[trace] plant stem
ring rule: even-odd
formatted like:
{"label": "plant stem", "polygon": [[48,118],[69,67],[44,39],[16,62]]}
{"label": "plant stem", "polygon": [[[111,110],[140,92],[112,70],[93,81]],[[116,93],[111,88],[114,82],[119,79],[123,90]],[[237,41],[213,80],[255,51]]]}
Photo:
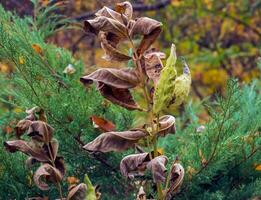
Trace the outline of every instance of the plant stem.
{"label": "plant stem", "polygon": [[[152,159],[157,156],[158,156],[157,147],[157,135],[159,131],[159,118],[157,115],[157,119],[156,128],[155,130],[154,121],[154,115],[152,110],[151,107],[153,103],[152,99],[150,96],[146,83],[146,77],[144,77],[143,71],[141,63],[141,56],[138,56],[133,42],[128,33],[127,35],[130,42],[134,53],[133,54],[133,58],[132,58],[138,70],[138,74],[141,81],[141,88],[143,92],[144,97],[146,101],[147,106],[147,110],[150,120],[150,127],[152,127],[152,134],[153,138],[152,139],[153,145],[153,149],[154,155],[151,155],[151,153],[149,153],[150,157],[150,159]],[[156,183],[158,200],[163,200],[164,198],[162,189],[162,185],[160,183]],[[148,146],[152,149],[151,145],[150,144],[149,139],[147,139]]]}

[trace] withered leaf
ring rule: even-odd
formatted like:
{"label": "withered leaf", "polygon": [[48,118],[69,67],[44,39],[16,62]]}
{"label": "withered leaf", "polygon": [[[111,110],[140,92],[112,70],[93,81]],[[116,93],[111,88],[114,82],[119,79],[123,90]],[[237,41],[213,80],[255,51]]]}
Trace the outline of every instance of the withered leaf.
{"label": "withered leaf", "polygon": [[127,34],[127,30],[124,24],[114,19],[103,16],[99,16],[94,19],[85,21],[84,24],[84,28],[87,33],[89,32],[91,33],[98,34],[100,31],[113,33],[114,34],[121,38],[126,38]]}
{"label": "withered leaf", "polygon": [[83,148],[89,151],[98,152],[96,151],[102,152],[106,152],[115,151],[120,152],[125,150],[131,147],[134,147],[134,144],[140,139],[146,136],[148,134],[144,131],[140,130],[128,130],[130,131],[116,132],[106,132],[98,136],[96,139],[89,143],[84,146]]}
{"label": "withered leaf", "polygon": [[160,129],[159,134],[160,136],[164,136],[169,133],[175,133],[176,131],[175,121],[175,117],[171,115],[165,115],[159,118],[159,123]]}
{"label": "withered leaf", "polygon": [[139,83],[139,80],[134,70],[126,69],[102,68],[104,69],[99,69],[88,75],[81,78],[80,81],[86,84],[89,84],[93,82],[100,82],[110,86],[112,86],[116,88],[127,89],[136,87]]}
{"label": "withered leaf", "polygon": [[23,119],[24,120],[20,120],[17,124],[15,128],[15,133],[17,138],[20,138],[29,128],[32,123],[32,122],[31,120]]}
{"label": "withered leaf", "polygon": [[109,33],[101,32],[100,31],[99,36],[101,44],[101,46],[105,52],[105,56],[103,56],[104,59],[108,61],[116,61],[120,62],[123,61],[127,61],[131,59],[131,57],[127,55],[126,55],[117,49],[116,48],[116,44],[111,42],[107,37]]}
{"label": "withered leaf", "polygon": [[167,157],[162,155],[163,156],[158,156],[151,160],[147,165],[147,169],[151,171],[153,176],[153,179],[155,183],[161,183],[165,182],[166,178],[166,171],[167,173],[166,165],[168,160]]}
{"label": "withered leaf", "polygon": [[123,176],[130,178],[134,178],[135,175],[143,175],[146,169],[146,166],[149,161],[150,161],[148,153],[143,153],[139,154],[132,154],[125,157],[121,160],[120,166],[120,170]]}
{"label": "withered leaf", "polygon": [[75,187],[75,184],[79,183],[79,179],[73,176],[69,176],[68,178],[67,176],[67,183],[71,186],[73,186],[74,185]]}
{"label": "withered leaf", "polygon": [[47,117],[46,117],[44,109],[41,108],[37,106],[34,107],[30,109],[26,110],[26,112],[28,115],[25,119],[33,121],[37,120],[36,114],[38,114],[39,118],[37,119],[41,121],[47,122]]}
{"label": "withered leaf", "polygon": [[100,69],[88,75],[83,77],[80,79],[82,83],[86,84],[90,84],[94,82],[98,83],[97,84],[97,87],[101,94],[106,98],[112,102],[119,105],[131,110],[134,109],[138,109],[138,107],[136,103],[133,99],[129,90],[130,88],[134,88],[135,87],[139,84],[139,80],[134,70],[126,69],[121,69],[103,68],[105,69]]}
{"label": "withered leaf", "polygon": [[117,12],[105,6],[94,14],[98,17],[100,17],[101,16],[113,19],[119,22],[123,22],[122,19],[121,13],[120,15],[118,12]]}
{"label": "withered leaf", "polygon": [[42,121],[34,121],[30,126],[28,130],[28,136],[32,137],[34,140],[46,143],[50,142],[52,138],[54,129],[49,125],[46,123]]}
{"label": "withered leaf", "polygon": [[[171,133],[175,133],[176,131],[175,121],[175,117],[171,115],[164,115],[159,118],[158,126],[159,124],[158,131],[158,135],[164,137],[166,134]],[[155,119],[153,123],[154,129],[155,131],[157,128],[157,120]],[[150,127],[146,128],[149,129],[153,129]]]}
{"label": "withered leaf", "polygon": [[[60,171],[49,164],[44,164],[40,166],[36,171],[33,178],[36,185],[36,186],[42,190],[48,190],[49,188],[48,184],[46,183],[47,181],[50,182],[56,183],[61,181],[63,177]],[[45,181],[42,180],[44,179]]]}
{"label": "withered leaf", "polygon": [[163,65],[161,59],[163,59],[165,58],[165,54],[161,52],[158,52],[154,50],[149,50],[151,51],[147,51],[144,56],[145,60],[145,71],[149,79],[150,79],[154,82],[154,86],[156,86],[158,81],[160,77],[161,69],[162,71]]}
{"label": "withered leaf", "polygon": [[[27,109],[26,112],[28,115],[28,116],[33,115],[39,112],[40,112],[41,108],[40,110],[40,107],[36,106],[30,109]],[[26,119],[27,119],[27,118],[26,117]],[[31,120],[31,119],[30,118],[30,120]],[[32,121],[33,121],[33,120],[32,119]]]}
{"label": "withered leaf", "polygon": [[40,162],[45,162],[49,161],[49,157],[44,150],[40,148],[35,145],[35,146],[25,141],[21,140],[16,140],[12,141],[8,141],[4,142],[4,147],[5,145],[6,150],[12,153],[16,152],[17,151],[21,151],[21,152],[26,154],[29,156],[31,156]]}
{"label": "withered leaf", "polygon": [[115,10],[119,13],[125,15],[128,19],[129,20],[133,19],[132,18],[133,12],[133,8],[130,2],[126,1],[125,2],[119,3],[116,4]]}
{"label": "withered leaf", "polygon": [[120,89],[113,87],[111,87],[102,83],[98,83],[98,89],[103,96],[107,99],[113,103],[121,106],[129,110],[140,110],[140,108],[135,101],[132,96],[129,90],[127,89]]}
{"label": "withered leaf", "polygon": [[55,168],[59,170],[62,176],[64,176],[66,168],[65,170],[65,166],[64,159],[62,156],[57,156],[54,163],[55,164]]}
{"label": "withered leaf", "polygon": [[167,200],[170,200],[173,195],[178,192],[183,182],[184,176],[184,169],[182,165],[178,163],[174,163],[171,168],[170,188],[168,189],[166,197]]}
{"label": "withered leaf", "polygon": [[153,19],[146,17],[142,17],[137,19],[130,32],[131,37],[133,37],[135,35],[139,34],[143,35],[143,38],[137,50],[137,52],[140,56],[141,55],[152,45],[159,35],[162,29],[161,27],[162,25],[161,23]]}
{"label": "withered leaf", "polygon": [[36,113],[33,113],[29,114],[26,116],[24,120],[28,120],[33,121],[37,120],[37,118],[35,114]]}
{"label": "withered leaf", "polygon": [[95,127],[99,128],[103,131],[109,132],[110,131],[114,131],[115,129],[115,123],[114,125],[111,121],[104,119],[104,118],[93,115],[92,117],[91,115],[91,119],[94,124]]}
{"label": "withered leaf", "polygon": [[28,157],[25,163],[27,168],[29,168],[29,169],[33,167],[33,165],[37,163],[38,162],[35,158],[30,156],[31,157]]}
{"label": "withered leaf", "polygon": [[143,188],[143,187],[142,185],[139,189],[139,192],[138,192],[136,200],[148,200],[146,198],[146,194]]}
{"label": "withered leaf", "polygon": [[49,157],[53,160],[55,160],[57,156],[59,145],[58,141],[56,139],[52,139],[52,141],[48,144],[44,144],[43,147],[44,148],[47,153],[48,151]]}
{"label": "withered leaf", "polygon": [[82,200],[86,198],[87,192],[87,185],[83,183],[80,184],[74,187],[70,188],[68,196],[67,195],[67,200]]}

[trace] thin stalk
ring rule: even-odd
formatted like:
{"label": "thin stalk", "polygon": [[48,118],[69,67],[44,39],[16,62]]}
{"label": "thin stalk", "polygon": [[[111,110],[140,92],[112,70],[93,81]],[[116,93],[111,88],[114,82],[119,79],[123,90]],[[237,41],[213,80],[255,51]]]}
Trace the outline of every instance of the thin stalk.
{"label": "thin stalk", "polygon": [[[144,77],[143,70],[141,64],[141,56],[138,56],[136,52],[136,49],[132,40],[129,34],[127,33],[128,38],[130,42],[134,53],[133,54],[133,58],[132,58],[138,70],[138,74],[141,81],[141,86],[145,100],[146,100],[147,107],[147,111],[150,117],[150,127],[152,127],[152,132],[153,140],[152,138],[153,144],[153,149],[154,155],[149,154],[151,159],[154,157],[158,156],[157,149],[157,134],[159,130],[159,118],[157,115],[157,119],[156,130],[153,122],[154,116],[151,108],[152,102],[152,100],[149,94],[148,89],[146,83],[146,77]],[[159,183],[156,184],[157,190],[157,192],[158,200],[163,200],[164,198],[162,189],[162,185]],[[147,143],[151,149],[149,139],[147,139]]]}

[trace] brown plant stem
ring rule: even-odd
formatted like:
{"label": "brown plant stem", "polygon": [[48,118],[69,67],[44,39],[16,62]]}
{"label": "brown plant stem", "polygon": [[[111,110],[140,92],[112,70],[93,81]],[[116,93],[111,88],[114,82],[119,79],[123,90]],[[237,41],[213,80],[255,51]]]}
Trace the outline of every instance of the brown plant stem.
{"label": "brown plant stem", "polygon": [[[149,139],[147,137],[147,142],[150,149],[153,149],[154,154],[153,156],[150,150],[149,155],[151,160],[152,159],[157,156],[158,156],[157,149],[157,134],[159,130],[159,118],[157,115],[157,119],[156,128],[155,130],[154,123],[154,115],[152,110],[151,107],[153,103],[153,101],[149,94],[148,89],[146,83],[146,78],[144,75],[142,67],[141,60],[142,56],[137,54],[137,52],[134,44],[128,32],[127,33],[127,37],[130,42],[131,45],[134,53],[132,58],[134,63],[135,63],[136,67],[138,70],[138,77],[140,78],[141,84],[141,88],[143,92],[143,95],[146,101],[147,107],[147,111],[149,116],[150,122],[150,127],[152,127],[152,134],[151,134],[153,138],[152,137],[153,147],[150,143]],[[160,183],[156,183],[158,200],[163,200],[163,194],[162,187]]]}

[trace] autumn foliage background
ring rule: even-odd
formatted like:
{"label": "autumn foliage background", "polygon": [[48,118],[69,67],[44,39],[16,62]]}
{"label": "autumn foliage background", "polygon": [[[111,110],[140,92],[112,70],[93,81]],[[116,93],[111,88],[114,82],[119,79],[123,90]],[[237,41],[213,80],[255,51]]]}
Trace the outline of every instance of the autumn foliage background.
{"label": "autumn foliage background", "polygon": [[[261,161],[260,152],[261,103],[260,90],[260,68],[261,2],[245,0],[233,1],[226,0],[218,1],[204,0],[190,1],[168,0],[164,1],[140,0],[132,2],[134,6],[134,18],[140,16],[147,16],[155,19],[163,23],[163,31],[154,46],[169,55],[171,43],[175,43],[178,55],[185,58],[191,69],[192,83],[190,95],[186,102],[177,110],[173,110],[177,122],[177,134],[160,141],[161,150],[174,159],[178,155],[183,162],[186,173],[186,180],[180,193],[176,198],[185,199],[253,199],[261,195],[260,180]],[[56,13],[63,15],[65,27],[61,26],[55,33],[45,34],[44,30],[48,28],[39,22],[39,28],[44,32],[40,37],[27,35],[32,44],[42,44],[46,43],[50,45],[39,45],[38,54],[45,52],[53,64],[59,66],[55,69],[61,74],[70,63],[75,67],[76,71],[72,76],[64,75],[65,84],[72,85],[71,93],[64,92],[58,93],[50,87],[44,90],[40,83],[44,79],[50,79],[51,83],[55,83],[44,70],[43,77],[33,71],[29,77],[41,95],[39,100],[31,96],[29,89],[20,90],[20,85],[25,84],[17,79],[16,74],[17,70],[13,62],[9,60],[4,56],[0,56],[1,94],[0,108],[1,142],[14,137],[14,128],[16,123],[24,114],[25,109],[38,105],[40,101],[57,132],[55,137],[60,141],[61,151],[67,164],[67,174],[62,187],[65,188],[72,183],[81,181],[86,172],[95,185],[101,185],[102,199],[133,199],[137,192],[137,188],[121,177],[117,169],[119,161],[125,154],[117,154],[111,153],[97,157],[93,157],[80,150],[78,138],[86,142],[95,138],[101,131],[94,128],[90,118],[94,115],[102,116],[116,124],[117,130],[124,130],[139,122],[144,117],[107,103],[93,88],[87,98],[83,88],[79,83],[79,77],[94,71],[98,68],[115,67],[120,67],[124,64],[107,62],[101,58],[104,53],[95,35],[84,33],[82,29],[82,20],[94,18],[94,12],[104,6],[111,6],[119,2],[115,0],[97,1],[92,0],[56,1],[40,0],[41,7],[47,7],[58,2]],[[0,199],[22,199],[43,194],[34,187],[32,180],[32,171],[27,169],[23,165],[26,156],[8,155],[1,146],[0,154],[1,158],[0,169]],[[0,0],[4,9],[17,13],[21,18],[34,15],[33,5],[30,1]],[[24,45],[18,36],[17,50],[12,49],[14,58],[22,65],[27,60],[20,57],[19,45]],[[216,142],[218,148],[212,163],[205,168],[204,163],[212,155],[208,153]],[[195,132],[196,128],[202,125],[206,126],[207,132],[200,135]],[[50,200],[58,195],[53,188],[49,193]],[[61,52],[58,59],[53,56],[54,52]],[[19,36],[19,26],[13,29]],[[222,139],[216,141],[216,136],[220,134]],[[21,47],[21,52],[26,51],[28,47]],[[29,74],[30,69],[25,69],[25,76]],[[35,66],[36,71],[42,70],[39,66]],[[229,112],[229,117],[223,114]],[[204,171],[200,172],[203,165]],[[46,96],[52,96],[51,100]]]}

